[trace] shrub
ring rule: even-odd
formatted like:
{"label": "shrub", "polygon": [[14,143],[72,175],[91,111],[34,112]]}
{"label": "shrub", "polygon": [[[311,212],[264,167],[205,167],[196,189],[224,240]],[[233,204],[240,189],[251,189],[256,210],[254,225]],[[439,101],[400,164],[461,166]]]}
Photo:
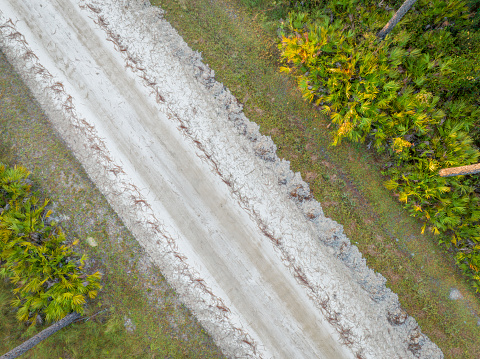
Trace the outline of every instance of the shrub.
{"label": "shrub", "polygon": [[93,299],[101,287],[99,283],[101,276],[99,272],[89,275],[81,273],[87,256],[79,256],[72,249],[76,242],[69,245],[65,244],[65,237],[59,226],[49,219],[51,211],[45,210],[49,200],[40,201],[32,192],[27,170],[21,167],[8,168],[0,163],[0,276],[9,279],[14,285],[15,298],[11,304],[18,308],[17,317],[20,321],[29,321],[33,327],[38,314],[48,322],[59,320],[73,311],[83,314],[83,305],[86,301],[86,296]]}
{"label": "shrub", "polygon": [[[435,234],[444,233],[451,239],[442,242],[457,247],[457,262],[479,291],[480,231],[480,218],[478,188],[479,175],[442,178],[437,175],[439,169],[477,163],[480,154],[473,141],[478,138],[480,111],[478,107],[478,91],[471,94],[470,90],[479,88],[480,70],[476,48],[473,56],[467,51],[472,43],[469,38],[480,39],[480,33],[468,30],[468,12],[463,1],[454,1],[442,5],[437,2],[418,1],[414,10],[380,43],[375,36],[393,14],[393,10],[380,9],[361,0],[336,0],[327,2],[325,8],[301,12],[291,12],[283,30],[282,40],[279,47],[288,65],[280,70],[295,73],[305,99],[313,102],[329,115],[335,127],[333,144],[338,146],[344,138],[356,142],[366,142],[381,152],[387,151],[392,159],[383,173],[391,177],[386,186],[395,191],[411,214],[425,221],[422,232],[427,228]],[[457,32],[454,36],[448,21],[457,23]],[[424,26],[433,29],[424,33]]]}

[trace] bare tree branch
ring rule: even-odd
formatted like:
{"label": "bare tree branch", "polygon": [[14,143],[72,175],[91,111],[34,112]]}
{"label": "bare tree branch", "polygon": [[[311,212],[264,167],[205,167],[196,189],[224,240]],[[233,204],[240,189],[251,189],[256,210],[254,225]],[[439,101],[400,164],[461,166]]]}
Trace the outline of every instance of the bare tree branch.
{"label": "bare tree branch", "polygon": [[82,316],[74,311],[59,321],[53,324],[36,335],[15,348],[0,357],[0,359],[13,359],[18,357],[34,347],[35,346],[42,341],[46,339],[51,335],[70,324]]}
{"label": "bare tree branch", "polygon": [[403,17],[409,10],[417,0],[406,0],[399,9],[384,27],[377,35],[379,39],[383,40],[386,36]]}

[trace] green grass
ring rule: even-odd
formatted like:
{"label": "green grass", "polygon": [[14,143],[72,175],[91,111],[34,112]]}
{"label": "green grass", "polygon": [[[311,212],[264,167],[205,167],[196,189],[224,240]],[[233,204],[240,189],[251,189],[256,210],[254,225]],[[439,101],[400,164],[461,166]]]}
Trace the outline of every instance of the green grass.
{"label": "green grass", "polygon": [[[151,0],[152,4],[159,5],[166,10],[166,17],[193,49],[201,51],[205,62],[215,70],[217,80],[224,83],[245,106],[245,114],[260,126],[263,134],[271,136],[278,148],[277,155],[291,161],[292,170],[301,172],[304,179],[309,183],[315,198],[321,202],[326,215],[343,224],[347,235],[359,248],[366,258],[369,266],[384,275],[388,280],[387,285],[398,295],[403,306],[419,323],[422,329],[443,351],[446,358],[480,358],[480,327],[476,325],[480,311],[480,299],[457,270],[452,255],[438,245],[438,237],[420,234],[422,223],[408,216],[392,193],[383,187],[384,178],[380,173],[384,160],[361,145],[343,144],[339,147],[329,147],[332,140],[328,127],[329,122],[311,106],[303,101],[293,78],[279,73],[279,55],[276,47],[275,20],[285,15],[279,9],[269,10],[269,6],[260,1],[208,0],[183,1],[169,0]],[[459,288],[465,299],[455,301],[448,299],[451,287]]]}
{"label": "green grass", "polygon": [[[88,263],[88,272],[99,271],[103,273],[103,287],[97,299],[88,303],[85,315],[82,320],[58,332],[25,354],[23,358],[81,358],[220,358],[224,357],[190,312],[179,302],[178,297],[155,267],[146,265],[146,255],[133,237],[126,229],[67,148],[55,133],[38,105],[0,52],[0,161],[10,165],[22,165],[31,171],[35,189],[53,201],[55,216],[65,216],[62,225],[69,240],[81,239],[76,251],[87,253],[91,259]],[[30,336],[25,336],[26,326],[17,322],[14,313],[8,303],[13,297],[9,285],[0,280],[0,355],[14,348]],[[137,328],[132,332],[128,332],[123,324],[127,316]],[[92,236],[98,243],[97,247],[89,247],[84,240]],[[46,325],[37,327],[34,333],[44,329]]]}

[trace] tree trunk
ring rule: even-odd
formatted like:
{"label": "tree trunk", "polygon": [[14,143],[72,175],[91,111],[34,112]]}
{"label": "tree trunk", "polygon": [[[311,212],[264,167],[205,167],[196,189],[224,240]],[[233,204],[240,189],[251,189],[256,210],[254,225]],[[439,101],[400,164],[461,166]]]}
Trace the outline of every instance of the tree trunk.
{"label": "tree trunk", "polygon": [[417,0],[406,0],[390,20],[384,27],[377,35],[377,37],[381,40],[383,40],[386,36],[403,17],[409,10]]}
{"label": "tree trunk", "polygon": [[473,174],[480,173],[480,163],[476,164],[464,166],[443,169],[439,171],[439,175],[442,177],[447,177],[461,175]]}
{"label": "tree trunk", "polygon": [[36,335],[15,348],[9,352],[1,356],[0,359],[11,359],[16,358],[32,348],[36,345],[50,336],[59,330],[67,326],[77,319],[81,317],[81,315],[75,312],[68,315],[59,321],[53,324]]}

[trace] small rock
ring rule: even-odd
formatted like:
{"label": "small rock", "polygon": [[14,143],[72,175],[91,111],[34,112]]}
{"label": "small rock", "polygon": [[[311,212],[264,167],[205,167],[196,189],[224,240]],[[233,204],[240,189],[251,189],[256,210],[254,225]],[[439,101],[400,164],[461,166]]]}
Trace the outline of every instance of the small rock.
{"label": "small rock", "polygon": [[95,239],[91,237],[88,237],[86,240],[88,244],[92,247],[96,247],[98,245]]}
{"label": "small rock", "polygon": [[292,180],[288,185],[288,190],[290,197],[297,199],[300,203],[301,202],[305,200],[313,198],[312,197],[308,184],[302,180],[301,176],[299,172],[297,172]]}
{"label": "small rock", "polygon": [[276,146],[273,142],[270,137],[268,137],[261,135],[254,147],[255,154],[266,161],[270,161],[271,162],[275,161],[276,155]]}
{"label": "small rock", "polygon": [[418,329],[418,326],[415,328],[410,332],[409,339],[408,349],[414,354],[414,356],[418,357],[420,356],[420,352],[422,348],[425,343],[425,336],[421,333],[419,327]]}
{"label": "small rock", "polygon": [[246,136],[250,141],[255,142],[257,141],[257,139],[260,135],[259,130],[259,126],[255,123],[251,122],[247,122],[246,125]]}
{"label": "small rock", "polygon": [[136,327],[134,323],[133,323],[131,319],[125,316],[124,317],[124,325],[127,332],[131,333],[135,331]]}
{"label": "small rock", "polygon": [[293,173],[290,169],[290,162],[283,159],[282,159],[276,163],[276,172],[278,175],[278,183],[284,185],[288,182],[294,177]]}
{"label": "small rock", "polygon": [[389,322],[393,325],[400,325],[404,323],[408,317],[408,315],[406,311],[400,307],[395,307],[388,311],[387,318]]}
{"label": "small rock", "polygon": [[449,296],[449,299],[454,300],[462,299],[463,297],[463,296],[459,290],[455,288],[451,288]]}
{"label": "small rock", "polygon": [[303,203],[303,212],[308,219],[310,220],[314,220],[320,216],[323,216],[323,211],[320,204],[316,201],[306,201],[304,202]]}

